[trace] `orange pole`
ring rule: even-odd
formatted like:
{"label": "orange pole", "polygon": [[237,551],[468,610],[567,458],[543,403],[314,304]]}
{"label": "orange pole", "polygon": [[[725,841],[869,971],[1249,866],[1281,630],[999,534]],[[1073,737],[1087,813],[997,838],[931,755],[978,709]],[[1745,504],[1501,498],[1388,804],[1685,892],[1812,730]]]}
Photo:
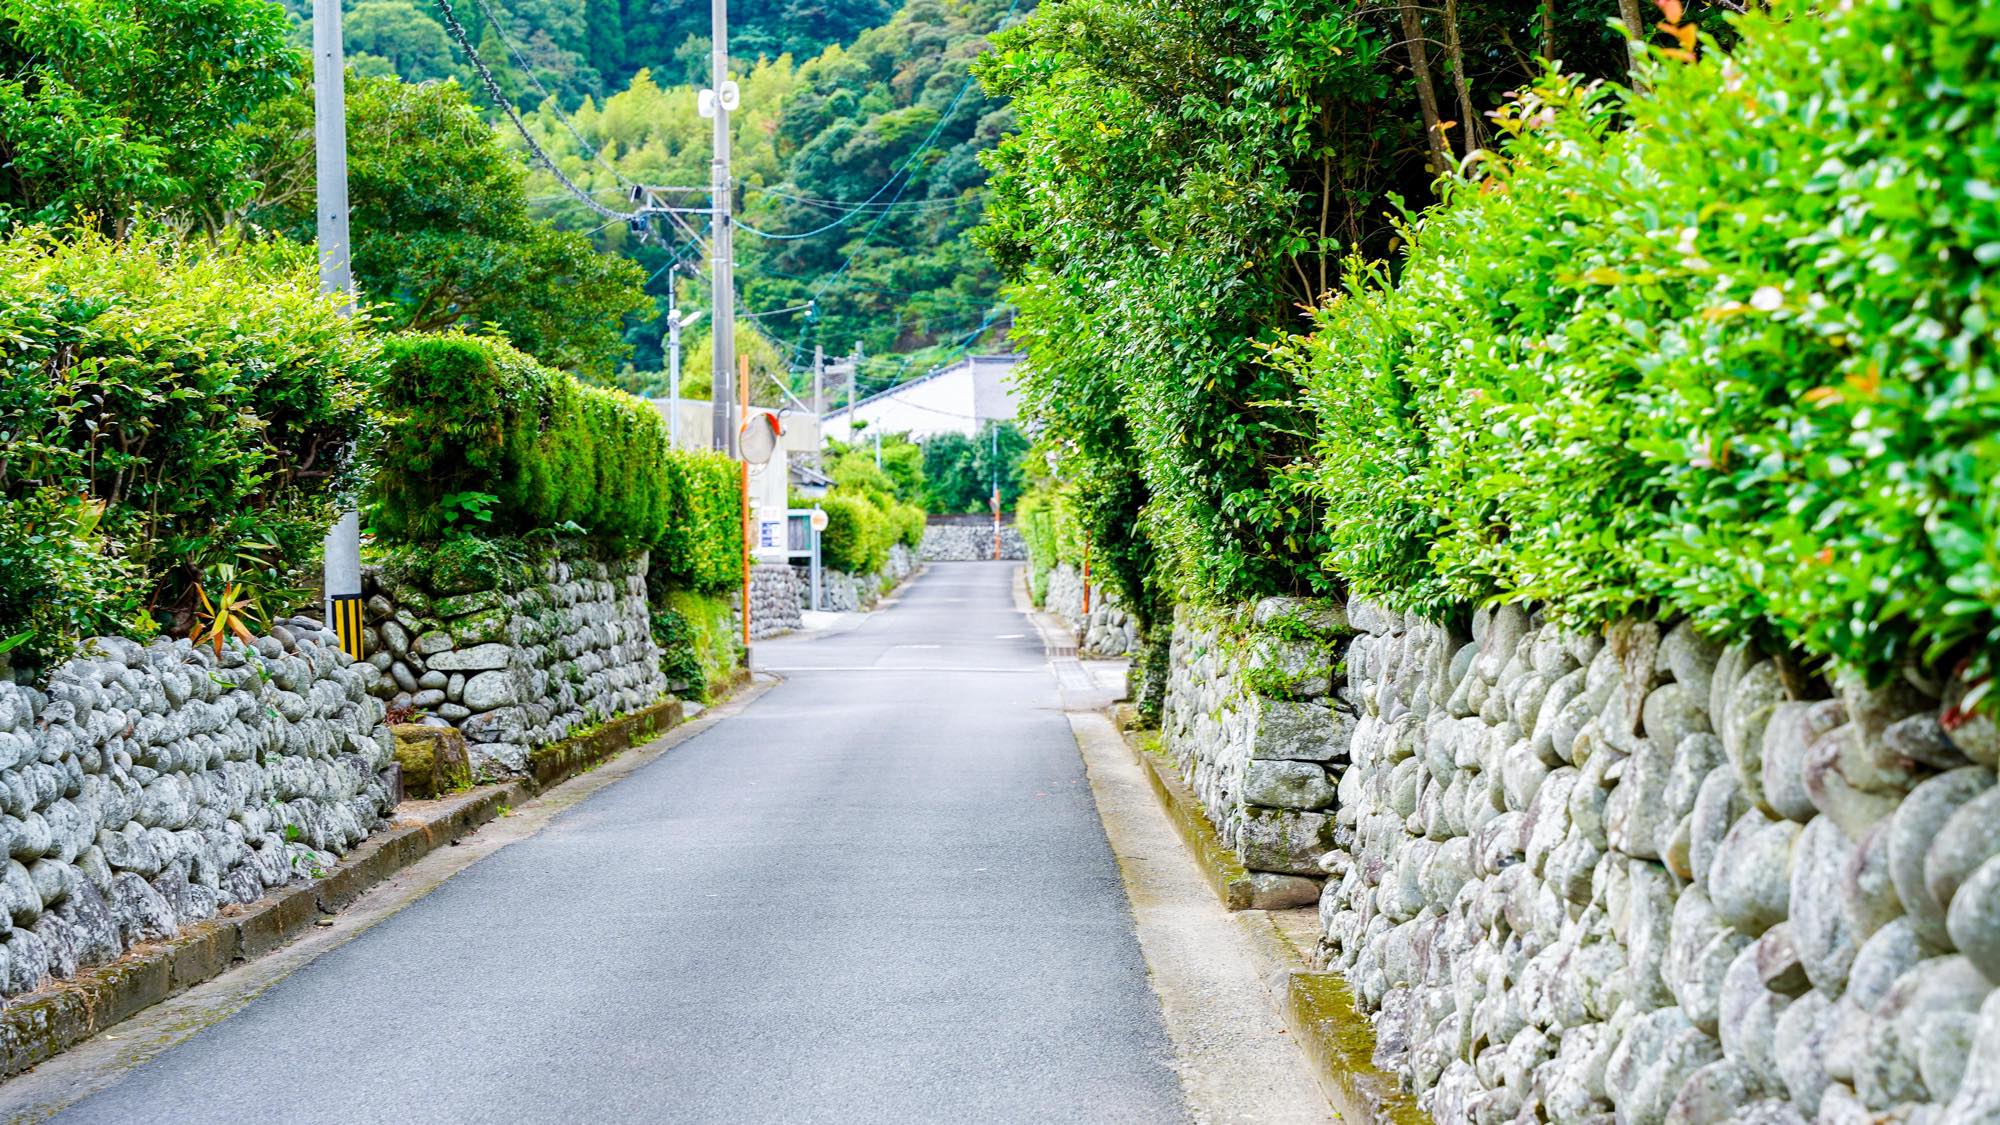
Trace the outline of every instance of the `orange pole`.
{"label": "orange pole", "polygon": [[1082,612],[1087,617],[1090,612],[1090,577],[1091,573],[1090,558],[1091,541],[1089,535],[1086,534],[1084,546],[1083,565],[1083,599]]}
{"label": "orange pole", "polygon": [[[742,641],[747,653],[751,641],[751,538],[753,531],[748,464],[747,460],[740,460],[740,479],[742,538]],[[740,436],[747,421],[750,373],[749,359],[746,355],[739,358],[738,399],[739,456],[741,453]]]}

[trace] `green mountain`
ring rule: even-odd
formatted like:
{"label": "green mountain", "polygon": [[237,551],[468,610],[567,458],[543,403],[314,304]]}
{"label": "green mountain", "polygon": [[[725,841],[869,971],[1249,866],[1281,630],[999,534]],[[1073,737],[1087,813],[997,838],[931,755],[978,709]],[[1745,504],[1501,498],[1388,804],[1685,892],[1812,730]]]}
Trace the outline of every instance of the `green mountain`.
{"label": "green mountain", "polygon": [[[804,390],[814,344],[837,356],[859,343],[865,352],[862,391],[879,389],[974,348],[991,347],[1008,324],[993,266],[966,236],[983,218],[985,173],[979,159],[1012,121],[1005,103],[985,97],[969,71],[991,34],[1032,3],[1001,0],[908,0],[898,9],[881,0],[847,4],[746,1],[732,4],[732,47],[743,104],[735,116],[739,308],[756,337],[740,348],[766,376]],[[522,109],[531,134],[570,179],[606,205],[624,206],[631,184],[700,186],[709,180],[709,123],[696,113],[696,90],[707,83],[707,6],[607,0],[567,6],[551,0],[449,0],[507,99]],[[536,162],[446,31],[441,7],[416,0],[352,0],[345,10],[345,45],[354,71],[415,81],[452,80],[467,88],[523,161]],[[657,309],[664,311],[677,284],[682,308],[707,308],[705,215],[635,233],[576,200],[538,164],[528,179],[531,199],[543,216],[640,265]],[[618,381],[632,390],[657,391],[663,384],[662,325],[655,317],[633,317],[624,335],[630,351]],[[706,383],[706,318],[687,341],[686,374],[697,390]],[[286,0],[305,39],[303,0]],[[687,206],[706,206],[705,193],[687,193]]]}

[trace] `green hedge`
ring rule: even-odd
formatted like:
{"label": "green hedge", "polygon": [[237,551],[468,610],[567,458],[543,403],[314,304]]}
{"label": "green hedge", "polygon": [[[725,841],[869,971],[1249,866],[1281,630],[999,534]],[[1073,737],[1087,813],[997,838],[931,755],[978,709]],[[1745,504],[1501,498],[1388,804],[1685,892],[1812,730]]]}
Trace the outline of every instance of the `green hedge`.
{"label": "green hedge", "polygon": [[661,462],[668,484],[668,495],[673,516],[655,546],[652,561],[653,575],[673,585],[706,592],[736,589],[741,582],[743,520],[739,463],[718,452],[676,450],[663,455]]}
{"label": "green hedge", "polygon": [[370,497],[370,521],[377,535],[392,541],[433,542],[463,533],[518,534],[573,526],[594,538],[630,548],[660,540],[674,513],[668,477],[658,470],[669,448],[665,422],[649,404],[621,392],[584,386],[567,374],[545,367],[503,342],[459,333],[397,336],[387,343],[388,371],[380,401],[385,436]]}
{"label": "green hedge", "polygon": [[1642,96],[1557,77],[1499,115],[1506,151],[1410,230],[1397,281],[1364,276],[1280,357],[1305,379],[1319,427],[1317,463],[1304,478],[1328,506],[1329,566],[1358,593],[1427,612],[1491,598],[1542,601],[1582,622],[1643,608],[1686,612],[1719,631],[1759,630],[1880,676],[1908,657],[1972,656],[1981,672],[2000,643],[2000,406],[1990,276],[2000,256],[2000,82],[1989,61],[2000,49],[2000,29],[1981,6],[1938,0],[1819,7],[1786,0],[1740,19],[1741,40],[1729,55],[1707,42],[1700,63],[1659,62]]}
{"label": "green hedge", "polygon": [[367,432],[367,394],[379,371],[378,348],[364,320],[348,320],[319,291],[309,248],[200,241],[183,244],[144,229],[115,242],[94,234],[27,229],[1,242],[0,246],[0,493],[0,641],[26,636],[13,656],[34,663],[62,657],[83,637],[107,633],[140,636],[192,624],[196,582],[218,588],[236,581],[269,612],[288,611],[313,579],[324,531],[356,489],[363,462],[352,454]]}

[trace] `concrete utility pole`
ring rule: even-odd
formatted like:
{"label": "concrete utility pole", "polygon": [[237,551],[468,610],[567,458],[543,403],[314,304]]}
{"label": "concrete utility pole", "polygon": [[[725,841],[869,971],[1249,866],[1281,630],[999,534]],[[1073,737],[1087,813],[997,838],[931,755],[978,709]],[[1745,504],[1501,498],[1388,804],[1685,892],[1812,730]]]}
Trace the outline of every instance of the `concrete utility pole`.
{"label": "concrete utility pole", "polygon": [[[351,276],[344,96],[344,58],[341,27],[341,0],[315,0],[313,23],[317,235],[321,292],[343,295],[342,310],[351,316],[353,308],[353,285]],[[362,603],[358,512],[347,511],[338,518],[323,542],[324,619],[336,630],[343,650],[356,659],[362,658]]]}
{"label": "concrete utility pole", "polygon": [[857,399],[857,379],[862,353],[862,344],[856,340],[849,358],[847,368],[848,384],[847,402],[848,406],[847,413],[848,428],[846,439],[851,446],[856,430],[857,417],[855,410]]}
{"label": "concrete utility pole", "polygon": [[711,88],[702,99],[703,108],[714,122],[712,177],[713,235],[712,256],[713,300],[711,308],[716,319],[712,327],[712,447],[736,455],[736,429],[730,415],[732,377],[735,372],[733,254],[730,114],[738,103],[738,90],[728,77],[728,0],[711,0],[712,29]]}

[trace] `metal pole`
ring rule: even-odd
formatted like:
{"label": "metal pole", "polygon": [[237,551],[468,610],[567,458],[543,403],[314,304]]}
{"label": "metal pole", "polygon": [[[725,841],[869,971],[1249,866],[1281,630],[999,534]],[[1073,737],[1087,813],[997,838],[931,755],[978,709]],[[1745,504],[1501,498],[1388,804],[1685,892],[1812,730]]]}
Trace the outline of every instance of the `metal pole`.
{"label": "metal pole", "polygon": [[821,536],[819,530],[809,522],[808,526],[812,536],[811,575],[811,587],[812,607],[815,612],[822,610],[821,556]]}
{"label": "metal pole", "polygon": [[[742,570],[742,640],[747,657],[751,641],[752,590],[751,549],[751,537],[753,533],[753,512],[750,491],[749,461],[739,460],[742,528],[743,529]],[[742,366],[738,385],[742,414],[747,420],[749,373],[748,356],[741,358]]]}
{"label": "metal pole", "polygon": [[[351,276],[344,93],[344,58],[341,27],[341,0],[315,0],[313,26],[317,235],[321,292],[341,295],[342,312],[352,315],[353,285]],[[362,594],[359,549],[360,532],[358,512],[343,512],[323,542],[324,618],[337,632],[342,648],[356,660],[363,656]]]}
{"label": "metal pole", "polygon": [[730,424],[731,379],[735,371],[733,257],[731,153],[728,59],[728,0],[711,0],[712,36],[711,82],[714,107],[712,198],[714,213],[712,262],[713,278],[712,447],[736,455],[736,430]]}
{"label": "metal pole", "polygon": [[848,367],[847,421],[848,425],[845,441],[851,446],[855,433],[857,392],[857,378],[861,353],[861,345],[857,340],[849,360]]}
{"label": "metal pole", "polygon": [[669,328],[669,352],[670,408],[669,416],[671,448],[679,449],[678,431],[680,376],[682,341],[682,326],[677,301],[677,287],[673,285],[673,275],[670,270],[670,303],[668,312]]}

